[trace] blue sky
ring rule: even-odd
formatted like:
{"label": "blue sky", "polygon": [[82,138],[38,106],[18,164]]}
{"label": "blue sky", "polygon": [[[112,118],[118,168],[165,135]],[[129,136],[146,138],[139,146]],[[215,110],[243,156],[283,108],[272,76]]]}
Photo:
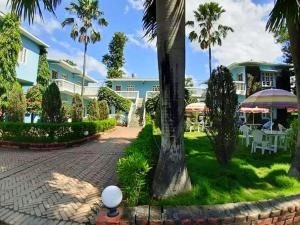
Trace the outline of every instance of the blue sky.
{"label": "blue sky", "polygon": [[[115,31],[116,32],[124,32],[129,38],[125,50],[125,58],[126,62],[124,68],[129,75],[134,73],[139,77],[158,77],[155,43],[149,43],[142,38],[143,34],[142,27],[142,6],[143,0],[99,0],[100,9],[104,12],[104,16],[109,23],[109,27],[101,27],[102,41],[93,45],[89,45],[88,56],[88,73],[98,80],[103,80],[107,71],[101,62],[102,57],[108,50],[108,45]],[[273,36],[264,30],[267,16],[272,8],[274,0],[217,0],[225,8],[226,12],[221,19],[221,23],[232,26],[236,32],[229,35],[223,43],[223,47],[215,47],[213,50],[213,62],[214,66],[219,64],[228,65],[234,62],[249,60],[271,61],[270,62],[280,61],[281,54],[280,47],[275,42]],[[69,37],[70,27],[61,28],[60,24],[67,15],[64,8],[71,1],[65,0],[59,7],[56,12],[56,17],[45,12],[44,22],[37,18],[33,25],[23,24],[26,29],[36,35],[50,46],[49,50],[49,57],[60,59],[68,58],[74,61],[80,66],[82,65],[82,45],[74,41]],[[197,44],[191,44],[187,39],[186,46],[186,75],[194,78],[197,84],[208,78],[208,56],[206,51],[202,51]],[[187,0],[187,20],[193,20],[193,10],[200,4],[209,0]]]}

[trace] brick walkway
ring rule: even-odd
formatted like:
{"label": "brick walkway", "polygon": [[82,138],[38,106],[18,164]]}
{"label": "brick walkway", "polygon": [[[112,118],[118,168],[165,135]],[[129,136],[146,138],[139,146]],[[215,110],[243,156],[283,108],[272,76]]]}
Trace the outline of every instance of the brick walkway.
{"label": "brick walkway", "polygon": [[100,140],[79,147],[62,150],[40,152],[24,150],[14,150],[0,149],[0,223],[19,225],[17,224],[40,225],[57,224],[61,225],[66,224],[93,224],[95,220],[96,209],[101,205],[100,198],[102,188],[108,185],[116,183],[115,165],[123,150],[137,135],[140,129],[138,128],[124,128],[118,127],[113,132],[109,132],[103,135]]}

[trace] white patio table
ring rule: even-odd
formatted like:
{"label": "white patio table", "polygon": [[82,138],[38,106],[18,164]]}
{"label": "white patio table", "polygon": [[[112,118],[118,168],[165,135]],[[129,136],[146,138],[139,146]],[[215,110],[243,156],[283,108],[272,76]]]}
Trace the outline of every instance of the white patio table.
{"label": "white patio table", "polygon": [[[278,149],[278,147],[281,147],[285,149],[286,151],[286,146],[278,146],[278,139],[283,136],[285,137],[286,136],[286,132],[282,131],[270,130],[263,130],[263,131],[268,138],[271,139],[271,143],[273,144],[272,147],[274,148],[274,152],[276,153]],[[274,143],[273,141],[274,139]]]}

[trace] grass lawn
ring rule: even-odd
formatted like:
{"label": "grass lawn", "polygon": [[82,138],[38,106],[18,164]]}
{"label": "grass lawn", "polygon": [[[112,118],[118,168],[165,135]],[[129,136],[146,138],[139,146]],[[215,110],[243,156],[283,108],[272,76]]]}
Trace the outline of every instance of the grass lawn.
{"label": "grass lawn", "polygon": [[160,205],[189,205],[212,204],[247,201],[254,201],[295,194],[300,193],[300,182],[286,175],[290,165],[290,153],[282,150],[275,154],[269,155],[270,154],[261,155],[261,151],[254,154],[250,154],[250,150],[243,146],[239,146],[234,155],[232,161],[228,167],[223,167],[218,164],[216,160],[209,141],[204,133],[185,133],[185,145],[187,157],[187,165],[193,188],[190,192],[157,202]]}

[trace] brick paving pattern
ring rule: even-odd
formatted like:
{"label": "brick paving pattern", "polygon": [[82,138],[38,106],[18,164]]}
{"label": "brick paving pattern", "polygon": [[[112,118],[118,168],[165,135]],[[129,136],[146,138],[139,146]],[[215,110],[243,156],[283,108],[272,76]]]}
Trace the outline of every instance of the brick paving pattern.
{"label": "brick paving pattern", "polygon": [[100,195],[102,189],[108,185],[116,184],[116,179],[115,166],[118,159],[122,154],[123,150],[137,135],[140,130],[139,128],[126,128],[118,127],[114,131],[106,133],[102,136],[100,140],[92,142],[82,146],[63,150],[51,151],[41,151],[41,152],[25,150],[0,149],[0,223],[7,224],[22,225],[57,224],[61,225],[66,224],[94,224],[97,211],[101,205]]}

